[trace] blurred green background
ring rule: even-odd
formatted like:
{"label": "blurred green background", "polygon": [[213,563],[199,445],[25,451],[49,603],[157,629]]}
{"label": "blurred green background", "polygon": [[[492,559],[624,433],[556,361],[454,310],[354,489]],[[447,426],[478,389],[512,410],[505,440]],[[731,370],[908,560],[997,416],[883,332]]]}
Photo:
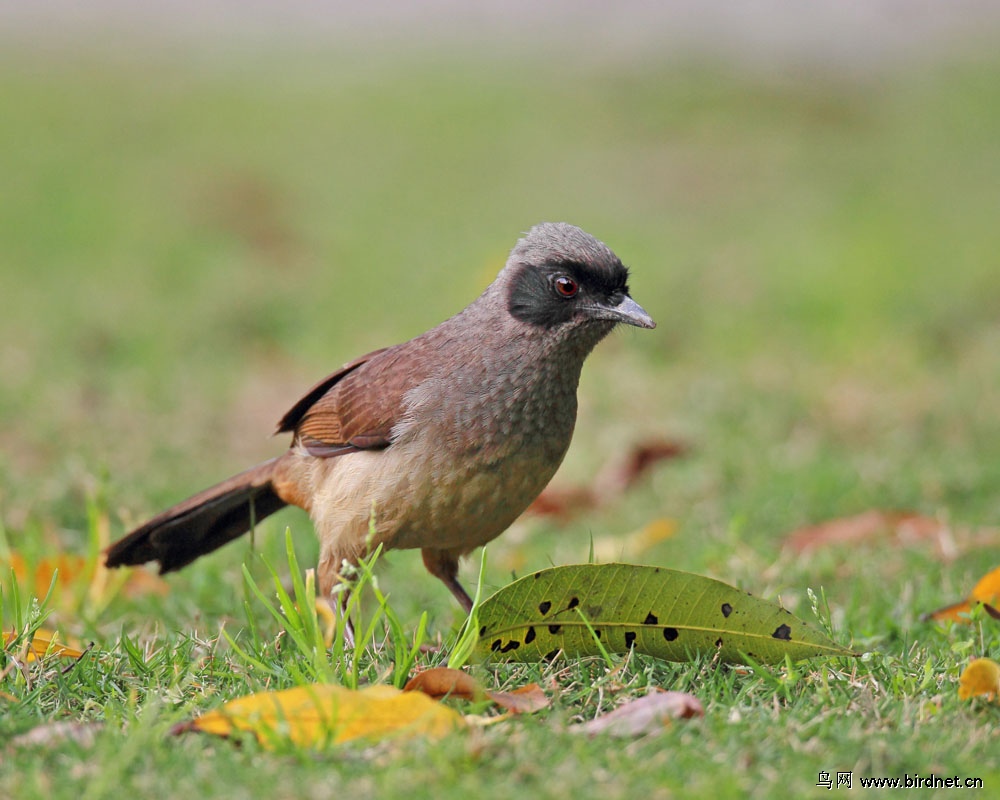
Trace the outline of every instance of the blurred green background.
{"label": "blurred green background", "polygon": [[[285,442],[267,439],[276,421],[312,382],[360,353],[416,335],[464,306],[490,281],[521,232],[540,220],[571,220],[607,242],[633,268],[632,294],[660,323],[655,332],[622,331],[600,347],[585,368],[576,440],[556,484],[584,481],[649,436],[685,441],[691,454],[661,466],[625,500],[562,527],[539,520],[523,523],[491,548],[489,584],[550,564],[586,560],[592,538],[627,534],[659,516],[678,521],[677,535],[648,552],[621,556],[714,574],[764,594],[825,584],[835,603],[849,608],[868,592],[919,593],[924,608],[950,598],[993,561],[989,550],[961,550],[961,568],[948,572],[930,552],[884,567],[825,558],[775,571],[783,535],[797,526],[874,507],[912,509],[976,528],[1000,522],[1000,60],[988,34],[882,53],[877,39],[860,55],[666,46],[648,29],[641,47],[585,21],[514,43],[480,29],[478,40],[453,41],[429,20],[408,36],[353,38],[349,30],[306,37],[228,36],[95,25],[76,37],[69,22],[47,37],[11,28],[0,52],[0,513],[13,548],[82,550],[88,494],[105,493],[115,535],[171,502],[280,451]],[[450,599],[432,580],[398,583],[423,571],[416,554],[394,554],[384,579],[402,602],[452,615]],[[236,584],[246,545],[236,545],[171,580],[196,587],[189,612],[210,602],[220,573]],[[272,533],[291,523],[304,550],[313,547],[305,516],[288,513],[269,526]],[[280,535],[257,541],[281,553]]]}

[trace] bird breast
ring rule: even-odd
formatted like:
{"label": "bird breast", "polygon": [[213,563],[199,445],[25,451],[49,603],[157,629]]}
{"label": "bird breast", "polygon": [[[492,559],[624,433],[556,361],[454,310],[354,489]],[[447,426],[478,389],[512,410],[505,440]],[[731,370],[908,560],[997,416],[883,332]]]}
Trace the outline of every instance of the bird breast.
{"label": "bird breast", "polygon": [[393,431],[393,442],[385,455],[395,452],[401,462],[410,465],[405,474],[390,482],[397,497],[409,496],[408,511],[397,525],[386,525],[386,547],[428,547],[467,551],[488,542],[508,527],[545,487],[561,463],[571,440],[576,414],[575,382],[550,380],[526,381],[513,370],[491,374],[488,378],[471,370],[469,375],[427,380],[407,394],[407,413]]}

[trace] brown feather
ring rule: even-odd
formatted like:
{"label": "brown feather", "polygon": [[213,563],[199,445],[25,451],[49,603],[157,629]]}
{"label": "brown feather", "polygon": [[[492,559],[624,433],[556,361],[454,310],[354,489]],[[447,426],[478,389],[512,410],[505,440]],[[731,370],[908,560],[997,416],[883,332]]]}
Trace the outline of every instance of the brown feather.
{"label": "brown feather", "polygon": [[347,375],[371,359],[375,358],[389,348],[381,348],[349,362],[333,373],[325,377],[308,390],[304,396],[282,417],[277,426],[276,433],[288,432],[293,431],[312,406],[319,400],[335,385]]}
{"label": "brown feather", "polygon": [[405,394],[429,374],[427,360],[421,357],[426,341],[419,337],[403,344],[373,352],[347,365],[318,383],[282,418],[278,431],[294,431],[295,441],[301,443],[314,457],[327,458],[362,449],[380,449],[389,446],[393,427],[405,411]]}
{"label": "brown feather", "polygon": [[278,495],[273,484],[280,460],[276,458],[268,461],[201,492],[158,515],[109,547],[106,552],[106,567],[141,564],[151,560],[159,561],[161,574],[178,569],[199,557],[244,534],[255,523],[284,507],[289,501]]}

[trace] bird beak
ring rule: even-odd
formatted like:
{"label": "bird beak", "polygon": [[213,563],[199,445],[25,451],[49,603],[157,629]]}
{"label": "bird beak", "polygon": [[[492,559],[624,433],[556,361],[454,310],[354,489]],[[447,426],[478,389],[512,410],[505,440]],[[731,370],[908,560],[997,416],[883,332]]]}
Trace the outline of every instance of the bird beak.
{"label": "bird beak", "polygon": [[602,307],[600,316],[618,322],[642,328],[651,329],[656,327],[655,321],[649,316],[645,310],[627,295],[617,306],[607,307]]}

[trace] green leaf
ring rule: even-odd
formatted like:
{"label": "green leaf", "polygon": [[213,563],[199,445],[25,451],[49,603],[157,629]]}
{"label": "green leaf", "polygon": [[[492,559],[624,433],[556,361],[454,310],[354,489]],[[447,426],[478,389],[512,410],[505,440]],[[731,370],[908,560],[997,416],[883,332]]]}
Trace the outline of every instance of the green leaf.
{"label": "green leaf", "polygon": [[587,564],[550,568],[519,579],[485,600],[479,610],[479,654],[489,658],[520,661],[548,660],[561,651],[568,656],[601,655],[606,652],[624,653],[631,649],[670,661],[688,661],[700,654],[716,655],[728,663],[777,663],[788,657],[794,660],[818,656],[849,656],[856,655],[772,601],[762,600],[719,581],[690,573],[662,568],[623,564]]}

